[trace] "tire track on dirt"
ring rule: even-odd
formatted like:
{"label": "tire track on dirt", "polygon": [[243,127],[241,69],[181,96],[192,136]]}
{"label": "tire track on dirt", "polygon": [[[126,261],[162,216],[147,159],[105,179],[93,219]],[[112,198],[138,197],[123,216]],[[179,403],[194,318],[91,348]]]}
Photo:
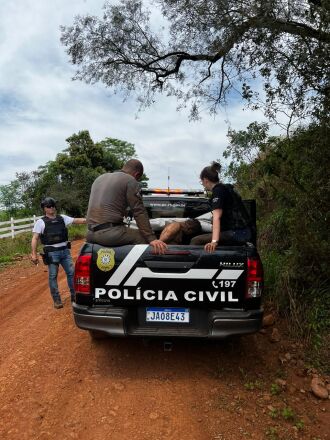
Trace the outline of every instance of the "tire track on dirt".
{"label": "tire track on dirt", "polygon": [[[0,272],[0,300],[1,310],[0,333],[0,440],[65,440],[144,439],[165,440],[220,440],[267,439],[266,431],[276,425],[281,439],[329,439],[328,402],[318,402],[309,393],[299,394],[299,388],[308,386],[308,378],[296,378],[293,366],[285,368],[278,363],[278,356],[289,348],[291,343],[283,338],[282,344],[272,345],[266,335],[259,334],[246,337],[239,341],[214,343],[180,340],[174,342],[173,352],[164,352],[161,340],[115,339],[93,342],[87,332],[77,329],[73,321],[65,275],[61,269],[59,276],[59,286],[66,301],[63,309],[55,310],[48,290],[47,273],[42,265],[33,268],[26,259]],[[268,414],[270,405],[291,406],[304,421],[306,427],[301,432],[294,429],[293,423],[271,419]],[[280,367],[293,391],[272,397],[269,390]],[[74,242],[72,252],[74,259],[82,242]],[[244,385],[261,384],[250,391]]]}

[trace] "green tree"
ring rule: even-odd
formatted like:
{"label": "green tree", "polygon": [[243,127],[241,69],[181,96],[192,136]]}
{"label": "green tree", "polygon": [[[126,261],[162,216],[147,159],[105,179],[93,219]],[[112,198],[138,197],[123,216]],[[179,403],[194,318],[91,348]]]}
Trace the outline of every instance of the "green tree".
{"label": "green tree", "polygon": [[[280,110],[286,113],[291,124],[298,117],[312,112],[318,117],[329,108],[329,86],[330,0],[291,1],[283,0],[266,1],[218,0],[155,0],[155,5],[161,7],[163,29],[158,30],[152,21],[153,16],[141,0],[123,0],[117,5],[106,2],[102,18],[89,15],[76,17],[72,26],[62,27],[61,41],[66,47],[72,63],[78,67],[76,78],[88,82],[100,81],[114,89],[124,90],[128,93],[135,91],[142,106],[152,104],[158,91],[176,96],[182,105],[191,104],[191,117],[198,117],[198,111],[203,101],[214,112],[236,90],[255,107],[262,105],[269,117],[274,119]],[[258,92],[260,83],[256,78],[262,81],[265,98],[261,104],[261,96]]]}
{"label": "green tree", "polygon": [[[242,196],[256,198],[258,211],[259,246],[265,265],[266,285],[271,298],[278,306],[281,311],[289,312],[295,329],[302,336],[314,340],[329,327],[330,293],[328,282],[328,269],[329,247],[328,243],[330,194],[328,164],[330,160],[329,141],[329,124],[321,124],[297,129],[290,138],[277,138],[269,137],[260,124],[251,124],[246,131],[229,132],[229,145],[225,153],[226,157],[232,160],[227,172],[235,180]],[[247,150],[251,152],[252,156],[246,155]]]}
{"label": "green tree", "polygon": [[16,173],[16,177],[15,181],[17,184],[17,195],[20,205],[22,206],[31,213],[34,213],[33,195],[34,193],[36,183],[38,179],[38,172],[34,171],[29,173],[25,172]]}
{"label": "green tree", "polygon": [[[134,144],[124,141],[113,138],[108,137],[101,141],[99,143],[105,152],[105,159],[109,161],[110,164],[114,157],[117,161],[118,165],[113,167],[115,169],[119,169],[130,159],[136,156]],[[141,179],[141,187],[147,187],[148,178],[144,172]]]}
{"label": "green tree", "polygon": [[[136,157],[136,153],[134,145],[125,141],[109,137],[99,142],[94,142],[87,130],[72,135],[66,139],[68,147],[56,155],[56,159],[41,166],[37,170],[30,173],[17,173],[15,180],[8,185],[0,186],[0,202],[8,212],[13,213],[20,209],[28,209],[28,214],[37,212],[40,208],[40,201],[46,196],[53,196],[58,202],[59,208],[73,216],[79,217],[86,214],[91,186],[94,181],[100,174],[121,169],[124,163],[131,158]],[[148,179],[144,174],[141,184],[145,186]]]}
{"label": "green tree", "polygon": [[86,214],[91,186],[95,179],[101,174],[108,171],[113,171],[121,168],[126,161],[136,155],[134,145],[117,139],[109,138],[99,142],[94,142],[87,130],[71,135],[66,141],[69,146],[58,154],[54,161],[49,161],[46,165],[39,167],[37,174],[37,180],[34,186],[33,193],[34,207],[38,207],[41,199],[47,195],[50,195],[59,201],[59,208],[73,216],[82,216]]}
{"label": "green tree", "polygon": [[247,130],[242,130],[236,131],[230,128],[228,132],[228,137],[230,140],[230,144],[224,151],[223,155],[226,159],[231,158],[231,159],[226,172],[228,176],[236,181],[239,173],[242,173],[244,167],[252,165],[260,155],[265,152],[270,143],[268,136],[269,125],[265,123],[252,122],[247,128]]}
{"label": "green tree", "polygon": [[108,156],[110,161],[112,157],[117,159],[119,168],[120,167],[135,155],[135,150],[134,145],[128,142],[120,140],[113,138],[108,137],[98,143],[104,149],[106,158]]}
{"label": "green tree", "polygon": [[0,202],[9,213],[10,214],[14,214],[16,210],[20,207],[20,200],[18,196],[19,181],[14,181],[9,184],[0,186]]}
{"label": "green tree", "polygon": [[[68,146],[65,150],[57,155],[56,159],[53,163],[53,172],[58,178],[59,183],[66,182],[69,184],[75,184],[75,181],[81,170],[86,169],[93,169],[100,172],[103,172],[105,163],[104,156],[104,149],[98,144],[93,142],[88,131],[82,131],[77,134],[74,134],[65,140],[68,144]],[[110,168],[112,164],[108,164]]]}

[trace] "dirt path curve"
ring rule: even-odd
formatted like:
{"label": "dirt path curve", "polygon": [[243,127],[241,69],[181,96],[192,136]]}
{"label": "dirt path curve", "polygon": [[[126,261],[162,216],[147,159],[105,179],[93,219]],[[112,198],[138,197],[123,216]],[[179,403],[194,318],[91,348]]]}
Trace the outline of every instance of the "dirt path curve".
{"label": "dirt path curve", "polygon": [[[246,337],[240,341],[212,344],[203,342],[179,341],[174,343],[173,351],[164,353],[162,341],[118,340],[92,342],[88,333],[77,329],[73,322],[68,291],[62,269],[59,276],[62,296],[66,300],[63,310],[53,309],[48,289],[46,268],[42,265],[32,267],[27,257],[0,272],[0,440],[30,439],[90,440],[121,439],[186,440],[294,439],[329,440],[329,401],[317,400],[309,391],[310,378],[302,366],[298,347],[289,343],[283,333],[281,342],[273,345],[269,340],[269,332]],[[72,252],[75,258],[82,242],[74,242]],[[283,387],[273,385],[278,378],[284,379]]]}

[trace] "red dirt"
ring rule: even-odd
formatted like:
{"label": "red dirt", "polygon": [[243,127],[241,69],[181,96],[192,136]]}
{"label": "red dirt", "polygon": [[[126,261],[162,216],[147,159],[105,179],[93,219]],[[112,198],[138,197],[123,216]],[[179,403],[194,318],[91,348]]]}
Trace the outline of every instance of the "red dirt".
{"label": "red dirt", "polygon": [[[329,401],[319,400],[310,393],[311,374],[303,367],[299,345],[293,344],[282,329],[279,343],[270,342],[271,327],[264,334],[260,333],[229,342],[208,343],[201,341],[174,341],[173,352],[164,352],[162,341],[127,340],[115,339],[93,342],[87,332],[77,329],[73,321],[68,289],[62,269],[59,277],[62,296],[66,301],[63,309],[54,310],[48,289],[47,268],[41,264],[37,267],[31,266],[28,257],[0,271],[1,290],[0,295],[0,436],[1,440],[32,439],[70,439],[93,440],[116,439],[190,440],[291,439],[326,440],[330,438],[329,419]],[[286,386],[282,391],[273,385],[278,377],[285,378]],[[75,258],[82,242],[74,242],[72,253]],[[292,409],[292,420],[286,420],[282,413],[289,415],[288,406]]]}

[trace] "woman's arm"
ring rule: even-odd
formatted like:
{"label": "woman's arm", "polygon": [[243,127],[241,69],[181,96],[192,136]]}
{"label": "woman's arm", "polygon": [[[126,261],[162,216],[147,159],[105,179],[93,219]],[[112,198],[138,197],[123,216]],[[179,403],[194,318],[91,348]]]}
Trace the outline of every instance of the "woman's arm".
{"label": "woman's arm", "polygon": [[218,242],[220,239],[220,232],[221,234],[220,227],[222,214],[223,210],[221,209],[216,209],[211,213],[213,214],[212,229],[212,240],[216,240]]}
{"label": "woman's arm", "polygon": [[213,216],[212,229],[212,242],[206,244],[204,248],[206,252],[214,252],[220,239],[221,231],[220,225],[221,223],[221,218],[223,211],[222,209],[216,209],[212,211]]}

